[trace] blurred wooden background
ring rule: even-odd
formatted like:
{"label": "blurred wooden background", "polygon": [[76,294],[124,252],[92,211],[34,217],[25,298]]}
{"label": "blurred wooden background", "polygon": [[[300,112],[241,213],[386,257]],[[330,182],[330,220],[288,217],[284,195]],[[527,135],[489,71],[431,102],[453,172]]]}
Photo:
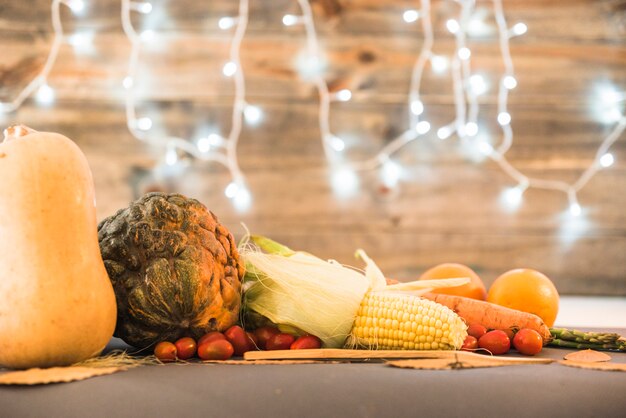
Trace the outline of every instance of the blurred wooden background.
{"label": "blurred wooden background", "polygon": [[[255,233],[268,235],[291,246],[354,265],[353,250],[363,247],[391,278],[414,279],[428,267],[441,262],[459,262],[472,266],[488,285],[501,273],[514,267],[534,267],[552,278],[562,294],[626,295],[626,138],[621,138],[611,149],[617,163],[598,173],[578,195],[584,215],[574,220],[566,214],[568,203],[563,193],[528,189],[519,210],[509,212],[500,205],[500,193],[515,183],[492,162],[472,162],[455,138],[440,142],[433,131],[397,154],[407,173],[396,192],[382,194],[376,171],[361,176],[358,195],[342,199],[333,194],[317,125],[318,99],[313,85],[300,79],[294,63],[306,40],[301,26],[285,27],[280,20],[285,13],[300,14],[296,0],[251,1],[250,22],[241,53],[247,85],[247,101],[263,108],[264,121],[255,127],[243,126],[238,156],[253,198],[250,210],[239,214],[222,192],[230,179],[221,165],[195,161],[168,182],[153,182],[149,174],[165,153],[132,139],[125,124],[122,81],[127,67],[130,45],[120,26],[120,1],[87,0],[84,15],[75,16],[62,6],[64,31],[93,31],[93,50],[77,54],[70,45],[63,45],[48,81],[57,94],[55,104],[42,107],[30,99],[14,114],[0,115],[2,125],[19,122],[40,130],[58,131],[74,139],[86,153],[95,177],[99,219],[112,214],[148,188],[164,188],[201,199],[239,238],[243,234],[242,221]],[[591,162],[603,137],[609,133],[613,125],[604,123],[598,89],[605,85],[626,91],[626,2],[615,0],[504,0],[504,7],[509,26],[520,20],[528,24],[529,32],[510,41],[519,84],[509,97],[515,143],[507,155],[513,165],[529,176],[574,181]],[[352,101],[332,104],[331,129],[346,140],[348,158],[357,160],[370,156],[407,127],[407,94],[411,69],[423,41],[420,23],[406,24],[401,17],[406,8],[419,8],[419,1],[312,0],[319,36],[329,64],[325,77],[331,85],[347,85],[354,93]],[[219,17],[237,15],[237,0],[215,0],[210,2],[153,0],[154,10],[147,18],[134,14],[136,26],[155,29],[158,41],[142,55],[138,91],[143,92],[139,111],[154,117],[154,129],[196,139],[208,125],[228,134],[233,91],[232,80],[223,77],[220,69],[227,60],[232,32],[217,29]],[[51,41],[50,2],[45,0],[20,1],[0,0],[0,99],[9,101],[41,69]],[[492,84],[481,100],[481,125],[497,138],[500,129],[495,122],[496,83],[502,67],[489,0],[476,2],[494,32],[470,41],[473,67]],[[436,129],[454,118],[450,73],[436,74],[426,68],[422,85],[425,116]],[[455,40],[445,29],[445,20],[458,14],[458,3],[432,0],[436,54],[451,54]]]}

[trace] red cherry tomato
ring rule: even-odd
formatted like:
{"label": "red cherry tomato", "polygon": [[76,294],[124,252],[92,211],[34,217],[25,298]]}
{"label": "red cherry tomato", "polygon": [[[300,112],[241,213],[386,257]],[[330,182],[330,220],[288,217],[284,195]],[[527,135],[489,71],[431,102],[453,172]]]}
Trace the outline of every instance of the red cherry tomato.
{"label": "red cherry tomato", "polygon": [[540,334],[536,331],[532,329],[525,328],[518,331],[513,339],[513,345],[516,350],[522,354],[527,355],[533,355],[537,354],[542,351],[543,344],[543,340]]}
{"label": "red cherry tomato", "polygon": [[295,341],[295,337],[289,334],[283,333],[278,334],[274,335],[267,341],[266,346],[266,350],[286,350],[290,349],[291,344]]}
{"label": "red cherry tomato", "polygon": [[199,346],[204,343],[219,339],[226,339],[226,338],[223,333],[217,331],[213,331],[204,335],[198,340],[197,345]]}
{"label": "red cherry tomato", "polygon": [[498,355],[507,353],[510,348],[510,339],[504,331],[500,330],[494,330],[488,332],[481,337],[478,341],[478,347],[486,349],[494,355]]}
{"label": "red cherry tomato", "polygon": [[192,357],[196,354],[196,347],[197,349],[196,341],[192,338],[188,337],[184,337],[177,340],[174,344],[177,351],[177,358],[182,360],[186,360]]}
{"label": "red cherry tomato", "polygon": [[321,348],[322,342],[318,337],[311,335],[306,335],[298,337],[290,346],[290,349],[294,350],[299,349],[317,349]]}
{"label": "red cherry tomato", "polygon": [[232,344],[228,341],[224,339],[217,339],[212,341],[206,342],[199,346],[197,352],[199,358],[203,360],[226,360],[232,357],[234,350]]}
{"label": "red cherry tomato", "polygon": [[154,349],[154,354],[156,358],[163,362],[172,362],[176,360],[177,356],[177,349],[175,345],[170,342],[164,341],[157,344]]}
{"label": "red cherry tomato", "polygon": [[502,331],[506,333],[506,334],[509,338],[510,341],[512,341],[516,333],[514,329],[510,328],[502,329]]}
{"label": "red cherry tomato", "polygon": [[257,328],[254,332],[258,340],[257,344],[260,349],[265,350],[267,341],[273,336],[281,332],[275,327],[267,326]]}
{"label": "red cherry tomato", "polygon": [[224,334],[226,338],[232,345],[234,349],[234,355],[238,356],[242,356],[245,352],[254,350],[256,348],[251,340],[243,328],[237,325],[234,325],[227,329]]}
{"label": "red cherry tomato", "polygon": [[475,351],[478,347],[478,342],[477,338],[471,335],[468,335],[464,341],[463,346],[462,344],[461,350],[466,351]]}
{"label": "red cherry tomato", "polygon": [[472,336],[477,339],[478,339],[487,332],[487,328],[480,324],[470,324],[467,331],[468,335]]}

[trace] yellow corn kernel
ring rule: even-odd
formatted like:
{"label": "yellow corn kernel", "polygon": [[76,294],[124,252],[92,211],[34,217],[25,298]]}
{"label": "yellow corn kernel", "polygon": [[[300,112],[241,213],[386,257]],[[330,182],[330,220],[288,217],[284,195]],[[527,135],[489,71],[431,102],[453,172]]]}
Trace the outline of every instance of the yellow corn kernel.
{"label": "yellow corn kernel", "polygon": [[467,327],[461,318],[448,308],[438,303],[405,293],[379,291],[366,294],[360,306],[355,319],[355,325],[345,344],[346,347],[359,347],[371,349],[386,349],[453,350],[461,347],[467,334]]}

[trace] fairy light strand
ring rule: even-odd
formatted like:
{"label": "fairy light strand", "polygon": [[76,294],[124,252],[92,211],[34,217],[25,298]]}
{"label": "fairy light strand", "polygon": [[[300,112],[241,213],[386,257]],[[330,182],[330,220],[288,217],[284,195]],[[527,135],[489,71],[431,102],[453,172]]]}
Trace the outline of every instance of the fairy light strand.
{"label": "fairy light strand", "polygon": [[154,32],[150,31],[150,36],[142,36],[147,32],[137,33],[131,21],[131,12],[138,12],[146,14],[152,12],[152,6],[146,8],[146,3],[122,0],[122,27],[131,43],[131,50],[127,73],[123,83],[126,90],[125,105],[127,125],[130,132],[136,139],[166,149],[165,161],[166,165],[175,165],[178,161],[177,151],[180,150],[200,160],[216,162],[227,168],[232,180],[226,188],[225,193],[243,208],[249,204],[250,196],[245,183],[245,178],[239,167],[237,156],[237,147],[242,128],[242,121],[248,105],[245,100],[245,80],[240,58],[241,45],[247,28],[249,11],[248,0],[240,0],[237,18],[233,19],[229,25],[220,24],[221,30],[230,29],[234,25],[235,29],[229,52],[229,60],[225,66],[232,67],[231,71],[223,71],[225,76],[233,77],[234,87],[234,99],[230,132],[225,139],[213,133],[206,138],[202,138],[196,143],[186,139],[169,135],[161,136],[150,132],[152,125],[151,119],[144,117],[138,119],[136,109],[136,93],[134,88],[142,45],[155,37]]}
{"label": "fairy light strand", "polygon": [[[496,149],[486,142],[474,141],[474,145],[492,160],[508,175],[518,183],[512,196],[519,200],[527,189],[532,187],[564,192],[568,198],[571,213],[576,216],[582,212],[576,195],[599,170],[613,164],[613,158],[602,161],[611,145],[618,139],[626,128],[626,117],[622,115],[609,135],[605,137],[592,163],[573,184],[562,181],[528,177],[513,166],[504,156],[513,144],[513,133],[508,105],[509,92],[517,86],[513,61],[510,51],[510,39],[524,34],[527,30],[526,25],[520,22],[509,28],[505,18],[501,0],[493,0],[493,9],[499,36],[499,41],[504,70],[499,82],[497,97],[497,120],[502,132],[502,139]],[[456,50],[451,59],[451,71],[455,112],[455,120],[437,129],[437,136],[443,140],[455,133],[464,142],[477,135],[480,129],[477,122],[479,113],[478,96],[487,90],[483,76],[471,72],[471,51],[466,42],[472,15],[476,4],[475,0],[461,0],[458,20],[452,19],[446,22],[446,27],[455,37]],[[347,167],[357,171],[375,170],[391,162],[390,157],[408,144],[429,131],[430,123],[419,120],[425,108],[420,95],[420,84],[426,64],[430,61],[435,72],[443,66],[442,58],[433,54],[434,39],[429,0],[421,0],[421,10],[402,15],[407,24],[421,18],[424,39],[420,53],[413,67],[409,92],[409,129],[385,145],[374,157],[361,161],[344,164],[340,169],[345,171]],[[336,139],[329,129],[330,97],[327,84],[319,74],[314,80],[320,95],[319,125],[325,152],[331,162],[335,155],[332,150],[339,152],[344,149],[333,148],[330,139]],[[319,57],[319,46],[317,42],[313,17],[308,0],[298,0],[303,13],[302,17],[286,15],[282,22],[288,26],[303,23],[306,29],[309,56]],[[617,101],[624,101],[623,97],[618,94]]]}
{"label": "fairy light strand", "polygon": [[[221,30],[235,29],[229,52],[229,60],[222,69],[224,75],[234,79],[234,99],[230,132],[226,137],[212,133],[194,143],[187,139],[171,136],[158,136],[151,133],[153,123],[149,117],[137,117],[135,82],[142,44],[153,40],[156,35],[151,29],[138,34],[131,22],[131,12],[150,14],[153,9],[152,3],[145,1],[122,0],[122,26],[132,45],[127,75],[124,79],[126,119],[129,131],[136,139],[165,148],[165,164],[172,165],[178,164],[178,150],[182,151],[198,159],[220,163],[228,169],[232,180],[224,192],[228,197],[249,203],[250,196],[237,160],[237,147],[244,119],[252,123],[262,119],[262,110],[245,102],[245,81],[240,59],[241,46],[248,23],[248,0],[240,0],[237,17],[222,17],[217,24]],[[615,108],[615,125],[599,146],[593,161],[573,183],[526,176],[509,162],[505,155],[513,145],[513,133],[508,105],[509,92],[517,86],[509,39],[526,33],[528,27],[520,22],[509,28],[505,17],[502,0],[492,0],[494,17],[498,32],[498,38],[504,70],[498,84],[497,101],[497,121],[502,131],[501,141],[495,148],[486,142],[474,141],[473,144],[519,184],[512,190],[506,191],[518,204],[527,188],[549,189],[566,193],[572,215],[579,215],[581,211],[577,194],[598,171],[614,164],[614,158],[608,151],[626,129],[626,117]],[[423,35],[422,47],[413,67],[408,95],[408,129],[387,144],[372,158],[343,164],[341,170],[351,169],[357,171],[373,170],[382,167],[383,176],[388,173],[397,180],[399,168],[390,157],[409,143],[426,134],[432,126],[420,117],[425,110],[420,91],[422,77],[428,61],[436,74],[446,70],[447,59],[433,54],[434,35],[429,0],[421,0],[421,9],[404,11],[403,19],[407,24],[421,20]],[[471,74],[471,49],[466,45],[476,0],[459,0],[460,8],[458,19],[449,19],[445,26],[455,37],[456,50],[451,59],[455,120],[437,129],[437,136],[443,140],[456,133],[463,142],[477,134],[480,128],[477,123],[479,109],[477,97],[487,89],[481,74]],[[85,0],[52,0],[51,5],[51,16],[54,35],[47,58],[41,70],[11,101],[0,103],[0,112],[7,113],[16,111],[26,99],[36,92],[35,99],[42,104],[50,104],[54,99],[54,90],[46,82],[63,43],[68,42],[76,47],[82,47],[85,40],[81,33],[65,37],[60,17],[60,6],[65,5],[75,14],[80,14],[85,8]],[[349,101],[353,95],[347,88],[331,94],[320,70],[311,78],[319,93],[319,125],[323,148],[328,160],[335,162],[337,155],[346,148],[343,140],[332,133],[330,126],[331,101]],[[297,0],[303,16],[285,15],[282,20],[285,26],[304,25],[308,64],[318,69],[322,67],[323,59],[316,31],[312,10],[308,0]],[[626,93],[610,92],[610,100],[617,103],[626,100]]]}
{"label": "fairy light strand", "polygon": [[518,170],[506,159],[505,154],[513,144],[513,133],[510,122],[511,118],[508,109],[508,91],[517,86],[517,82],[514,77],[514,70],[512,57],[510,53],[509,43],[511,37],[522,35],[528,30],[523,23],[518,23],[509,30],[504,14],[502,0],[493,0],[494,12],[499,34],[500,48],[504,66],[504,74],[501,79],[499,88],[497,105],[498,113],[498,121],[502,128],[503,138],[498,148],[486,153],[493,161],[497,163],[504,172],[519,183],[516,187],[519,192],[520,198],[526,189],[533,188],[561,191],[566,194],[569,204],[570,215],[577,216],[582,213],[577,194],[591,179],[599,170],[605,167],[602,163],[603,158],[614,142],[618,140],[626,128],[626,116],[621,116],[611,131],[602,141],[590,166],[586,168],[577,180],[573,183],[557,180],[549,180],[538,178],[528,177]]}
{"label": "fairy light strand", "polygon": [[84,2],[81,0],[53,0],[51,4],[51,18],[53,30],[53,38],[47,58],[39,73],[17,94],[13,100],[0,103],[0,112],[9,113],[16,111],[22,105],[24,101],[39,89],[37,93],[40,102],[47,104],[51,103],[54,99],[54,91],[47,83],[47,79],[56,61],[59,50],[65,40],[60,14],[60,9],[61,5],[65,5],[75,13],[80,12],[84,7]]}

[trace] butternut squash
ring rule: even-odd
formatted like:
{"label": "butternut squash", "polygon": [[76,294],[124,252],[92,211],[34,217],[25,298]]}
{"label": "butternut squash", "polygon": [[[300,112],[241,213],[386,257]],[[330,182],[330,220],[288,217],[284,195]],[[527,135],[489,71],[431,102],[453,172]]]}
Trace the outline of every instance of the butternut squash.
{"label": "butternut squash", "polygon": [[86,158],[75,143],[60,134],[33,131],[21,125],[5,129],[5,139],[0,145],[0,365],[11,368],[48,367],[68,365],[98,355],[109,341],[115,328],[116,316],[115,296],[101,257],[98,243],[94,188],[91,173]]}

